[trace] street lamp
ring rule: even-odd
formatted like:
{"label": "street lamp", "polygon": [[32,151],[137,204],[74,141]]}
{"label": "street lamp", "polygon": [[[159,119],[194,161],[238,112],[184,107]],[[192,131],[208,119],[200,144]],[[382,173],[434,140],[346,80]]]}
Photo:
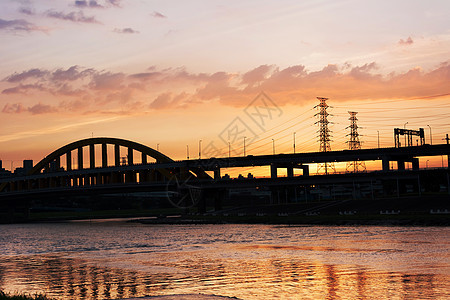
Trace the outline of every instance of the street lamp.
{"label": "street lamp", "polygon": [[293,134],[293,145],[294,155],[296,152],[296,148],[295,150],[296,145],[295,141],[296,133],[295,131]]}
{"label": "street lamp", "polygon": [[274,139],[272,139],[273,145],[273,155],[275,155],[275,143]]}
{"label": "street lamp", "polygon": [[187,160],[189,160],[189,145],[186,145],[187,149]]}
{"label": "street lamp", "polygon": [[229,159],[231,156],[231,147],[230,142],[228,142],[229,154]]}
{"label": "street lamp", "polygon": [[246,142],[245,144],[246,140],[246,137],[242,138],[244,139],[243,142],[244,142],[243,147],[243,155],[245,158],[246,154]]}
{"label": "street lamp", "polygon": [[199,159],[201,159],[201,144],[202,140],[200,138],[199,143]]}
{"label": "street lamp", "polygon": [[426,125],[429,127],[430,133],[430,145],[432,145],[432,133],[431,126],[430,125]]}
{"label": "street lamp", "polygon": [[429,160],[427,160],[426,163],[426,167],[428,170],[428,164]]}
{"label": "street lamp", "polygon": [[377,129],[378,137],[378,148],[380,148],[380,139],[379,132]]}
{"label": "street lamp", "polygon": [[159,142],[157,145],[157,151],[159,151]]}

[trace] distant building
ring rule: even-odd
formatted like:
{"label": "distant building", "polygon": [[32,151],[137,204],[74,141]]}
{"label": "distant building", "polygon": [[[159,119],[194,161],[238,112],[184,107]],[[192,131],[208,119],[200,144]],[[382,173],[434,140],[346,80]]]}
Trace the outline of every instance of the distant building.
{"label": "distant building", "polygon": [[14,174],[18,176],[23,176],[27,174],[33,167],[33,160],[23,160],[23,166],[21,167],[19,167],[14,170]]}
{"label": "distant building", "polygon": [[3,177],[7,177],[11,176],[11,173],[12,172],[8,171],[2,167],[2,160],[0,160],[0,178]]}

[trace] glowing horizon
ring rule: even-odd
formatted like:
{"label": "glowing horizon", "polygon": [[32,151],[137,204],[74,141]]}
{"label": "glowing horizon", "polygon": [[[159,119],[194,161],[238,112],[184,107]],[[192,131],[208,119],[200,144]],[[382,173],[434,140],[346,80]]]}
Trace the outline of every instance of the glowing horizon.
{"label": "glowing horizon", "polygon": [[[447,117],[450,112],[450,60],[449,3],[445,1],[414,2],[408,1],[349,1],[337,3],[333,1],[250,1],[224,4],[218,1],[196,1],[174,5],[163,1],[139,3],[119,0],[91,1],[7,1],[0,3],[0,35],[2,39],[0,75],[0,158],[6,168],[20,166],[23,159],[32,159],[35,163],[54,150],[73,141],[92,136],[118,137],[142,143],[154,148],[158,144],[162,152],[174,159],[185,159],[187,145],[191,150],[191,157],[197,157],[199,139],[205,147],[214,145],[215,155],[228,156],[228,138],[224,132],[236,119],[247,127],[246,155],[272,154],[274,138],[277,153],[293,153],[293,136],[296,132],[296,152],[318,152],[316,114],[317,96],[329,98],[333,150],[347,149],[348,111],[357,111],[360,138],[364,149],[378,147],[378,133],[381,147],[393,147],[393,128],[425,129],[427,144],[432,133],[433,144],[444,143],[445,134],[450,133],[450,124]],[[259,122],[252,118],[252,104],[262,91],[273,101],[274,115]],[[241,135],[229,143],[235,155],[243,155],[243,140]],[[427,161],[430,167],[441,166],[441,158]]]}

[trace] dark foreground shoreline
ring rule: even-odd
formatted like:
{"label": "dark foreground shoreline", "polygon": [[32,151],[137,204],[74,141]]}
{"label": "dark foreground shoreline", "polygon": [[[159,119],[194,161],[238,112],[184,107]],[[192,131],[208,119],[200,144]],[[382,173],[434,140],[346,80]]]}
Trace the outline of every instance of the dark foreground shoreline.
{"label": "dark foreground shoreline", "polygon": [[13,215],[0,212],[0,223],[6,224],[11,223],[31,223],[81,221],[102,221],[136,222],[144,224],[251,224],[308,225],[347,225],[404,226],[450,226],[450,196],[441,194],[418,197],[389,198],[370,200],[353,200],[323,201],[304,203],[288,203],[278,204],[252,205],[237,207],[226,207],[221,210],[215,210],[211,207],[207,208],[205,213],[199,213],[197,208],[183,209],[171,208],[146,210],[140,209],[129,210],[89,211],[32,211],[27,215]]}

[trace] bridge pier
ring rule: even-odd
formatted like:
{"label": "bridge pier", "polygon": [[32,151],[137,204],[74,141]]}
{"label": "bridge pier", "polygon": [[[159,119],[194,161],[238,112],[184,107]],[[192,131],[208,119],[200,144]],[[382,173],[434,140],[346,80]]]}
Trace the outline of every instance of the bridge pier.
{"label": "bridge pier", "polygon": [[397,163],[397,167],[399,171],[401,171],[405,170],[405,160],[398,160]]}
{"label": "bridge pier", "polygon": [[220,180],[221,178],[221,172],[220,168],[218,168],[214,170],[214,179],[216,180]]}
{"label": "bridge pier", "polygon": [[419,170],[419,158],[412,158],[412,169],[415,170]]}
{"label": "bridge pier", "polygon": [[275,164],[271,164],[270,166],[271,178],[277,178],[277,165]]}

